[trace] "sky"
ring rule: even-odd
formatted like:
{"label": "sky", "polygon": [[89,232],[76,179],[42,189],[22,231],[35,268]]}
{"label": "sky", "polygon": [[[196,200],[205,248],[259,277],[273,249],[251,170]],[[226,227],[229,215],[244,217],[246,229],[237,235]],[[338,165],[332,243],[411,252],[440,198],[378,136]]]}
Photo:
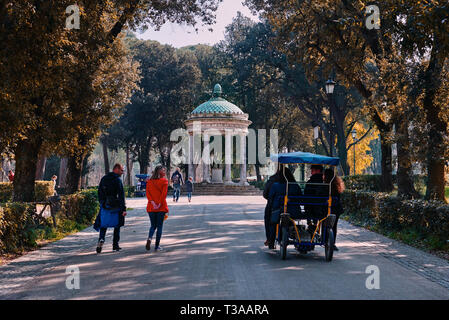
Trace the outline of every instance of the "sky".
{"label": "sky", "polygon": [[[248,8],[242,5],[242,0],[223,0],[216,13],[216,24],[211,26],[204,26],[198,25],[198,33],[195,32],[194,28],[190,26],[167,23],[161,27],[160,31],[155,31],[149,28],[144,34],[135,34],[139,39],[150,40],[155,40],[163,44],[168,44],[178,48],[185,46],[200,44],[198,43],[213,45],[224,39],[225,27],[230,24],[239,11],[245,16],[249,17],[257,22],[258,20],[257,16],[253,16]],[[212,27],[213,29],[213,33],[207,30]]]}

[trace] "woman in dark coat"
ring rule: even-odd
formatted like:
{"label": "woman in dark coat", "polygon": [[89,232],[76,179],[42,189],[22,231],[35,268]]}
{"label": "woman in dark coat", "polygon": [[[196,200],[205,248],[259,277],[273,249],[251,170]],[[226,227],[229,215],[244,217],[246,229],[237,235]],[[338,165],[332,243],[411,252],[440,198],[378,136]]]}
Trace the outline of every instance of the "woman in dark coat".
{"label": "woman in dark coat", "polygon": [[302,194],[300,186],[296,182],[295,178],[289,169],[285,167],[285,176],[281,169],[278,172],[278,180],[273,183],[269,191],[268,198],[268,202],[270,205],[269,217],[268,222],[266,219],[266,224],[268,224],[268,234],[267,239],[269,248],[274,250],[274,246],[276,234],[276,225],[271,222],[271,213],[275,210],[280,209],[283,205],[284,200],[283,198],[286,193],[286,183],[292,183],[289,186],[288,194],[292,196],[301,196]]}
{"label": "woman in dark coat", "polygon": [[273,175],[269,178],[265,185],[263,193],[263,196],[267,201],[264,214],[264,221],[266,237],[266,240],[264,244],[266,246],[270,245],[269,244],[270,234],[270,230],[271,208],[271,203],[269,199],[269,194],[272,186],[275,182],[279,182],[280,180],[280,170],[278,166],[278,171]]}
{"label": "woman in dark coat", "polygon": [[[331,188],[332,204],[331,209],[331,213],[336,215],[336,220],[333,228],[334,238],[336,241],[337,231],[337,225],[340,215],[343,214],[344,210],[340,199],[341,195],[345,189],[345,186],[343,180],[335,174],[333,169],[325,169],[323,178],[325,183],[330,183],[332,180]],[[334,250],[338,252],[338,249],[334,244]]]}

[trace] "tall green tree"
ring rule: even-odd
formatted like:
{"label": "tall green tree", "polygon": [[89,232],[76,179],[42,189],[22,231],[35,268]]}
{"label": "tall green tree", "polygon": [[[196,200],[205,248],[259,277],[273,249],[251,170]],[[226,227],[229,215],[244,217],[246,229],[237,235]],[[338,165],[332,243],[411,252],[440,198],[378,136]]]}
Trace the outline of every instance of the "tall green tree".
{"label": "tall green tree", "polygon": [[195,55],[189,51],[176,49],[167,45],[162,45],[154,41],[142,41],[136,40],[130,44],[133,59],[139,62],[142,78],[139,84],[140,90],[133,95],[131,102],[127,107],[123,116],[120,120],[119,126],[129,133],[129,138],[123,137],[124,141],[129,142],[129,148],[136,157],[139,163],[141,173],[147,173],[147,169],[150,163],[150,150],[156,150],[161,158],[161,162],[168,167],[170,163],[170,154],[171,146],[170,135],[172,131],[183,127],[184,120],[194,104],[199,86],[201,74]]}
{"label": "tall green tree", "polygon": [[[381,25],[379,29],[366,27],[367,16],[365,10],[370,1],[317,1],[313,0],[295,1],[247,0],[246,3],[256,10],[260,10],[276,30],[278,45],[293,61],[303,63],[309,78],[313,78],[318,67],[330,71],[335,70],[341,82],[356,88],[367,101],[370,117],[380,131],[382,154],[382,165],[383,187],[387,192],[393,188],[391,173],[392,169],[391,158],[392,131],[395,117],[390,116],[402,112],[402,105],[395,105],[388,102],[400,100],[401,90],[385,90],[373,84],[380,81],[385,88],[395,86],[398,82],[393,81],[388,83],[383,76],[390,70],[397,70],[397,55],[405,52],[407,40],[420,39],[421,50],[430,44],[429,39],[443,38],[444,31],[434,38],[429,32],[436,29],[437,22],[444,22],[444,19],[437,19],[445,9],[444,1],[433,1],[422,3],[411,1],[384,1],[380,7],[381,15]],[[434,77],[435,81],[428,88],[438,88],[438,77]],[[438,185],[438,190],[441,190],[441,183],[432,178],[432,184]],[[373,74],[377,76],[376,82],[367,81]],[[419,27],[410,28],[417,20],[421,21]],[[438,67],[431,72],[434,76],[439,74]],[[429,20],[428,7],[434,20]],[[433,146],[441,146],[437,138]],[[399,74],[404,78],[408,75],[403,72]],[[439,168],[436,175],[442,178]],[[430,169],[429,176],[435,176]],[[441,122],[438,131],[442,132]],[[404,179],[409,185],[411,180]],[[447,22],[442,29],[447,29]],[[428,89],[431,96],[433,89]],[[385,96],[386,92],[393,96]],[[441,199],[441,191],[437,197]],[[421,36],[427,30],[427,35]],[[442,65],[438,62],[435,66]]]}
{"label": "tall green tree", "polygon": [[[89,72],[90,77],[84,74],[82,83],[76,81],[75,86],[82,86],[88,92],[92,91],[96,77],[109,56],[120,33],[129,26],[133,28],[151,26],[157,28],[167,21],[178,22],[186,22],[193,25],[197,24],[196,18],[199,17],[202,23],[209,24],[214,21],[213,13],[221,0],[154,1],[147,0],[93,1],[77,1],[81,14],[80,33],[85,34],[91,31],[92,38],[85,38],[82,42],[76,35],[77,30],[65,30],[65,9],[74,3],[70,1],[60,1],[56,3],[42,0],[16,2],[0,1],[0,72],[2,76],[0,83],[1,126],[8,133],[0,135],[0,147],[10,149],[14,152],[16,161],[16,174],[13,197],[15,201],[32,201],[34,197],[34,176],[38,156],[43,144],[50,148],[72,138],[63,127],[67,113],[71,114],[75,110],[85,114],[83,108],[74,108],[75,104],[70,102],[70,96],[73,92],[72,70],[77,69],[79,73]],[[93,137],[87,133],[78,138],[83,143],[89,143]],[[80,59],[84,53],[90,65],[85,65],[86,59]],[[81,158],[77,155],[76,163],[82,163]]]}

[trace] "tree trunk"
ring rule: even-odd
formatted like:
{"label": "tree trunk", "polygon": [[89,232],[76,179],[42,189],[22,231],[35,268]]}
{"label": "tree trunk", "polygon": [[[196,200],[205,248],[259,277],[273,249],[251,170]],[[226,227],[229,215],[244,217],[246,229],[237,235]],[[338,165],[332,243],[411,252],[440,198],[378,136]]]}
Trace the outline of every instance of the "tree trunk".
{"label": "tree trunk", "polygon": [[103,152],[104,166],[105,170],[105,174],[108,174],[110,171],[109,161],[108,152],[108,147],[107,140],[105,139],[103,139],[102,144]]}
{"label": "tree trunk", "polygon": [[148,174],[148,170],[150,159],[150,150],[149,143],[148,141],[148,145],[143,146],[143,145],[138,147],[137,158],[137,162],[139,162],[140,168],[140,174]]}
{"label": "tree trunk", "polygon": [[427,188],[425,199],[430,200],[440,200],[445,201],[445,177],[444,170],[445,166],[444,155],[444,135],[446,134],[447,124],[441,117],[441,105],[435,99],[438,91],[441,86],[443,67],[443,58],[439,56],[439,39],[434,35],[435,37],[430,60],[429,65],[425,73],[424,82],[425,94],[423,104],[426,114],[426,120],[429,125],[427,151],[427,171],[428,175]]}
{"label": "tree trunk", "polygon": [[337,136],[338,156],[340,160],[341,167],[345,176],[350,174],[349,170],[349,166],[347,160],[347,155],[346,136],[344,130],[344,128],[342,124],[338,124],[336,125],[337,133],[336,131]]}
{"label": "tree trunk", "polygon": [[419,198],[419,194],[414,187],[414,183],[412,177],[412,162],[410,158],[410,147],[408,127],[409,122],[405,119],[401,118],[403,119],[398,119],[395,123],[396,131],[397,153],[398,164],[397,179],[398,191],[398,195],[411,199],[412,198]]}
{"label": "tree trunk", "polygon": [[68,159],[66,158],[61,158],[60,164],[59,177],[59,185],[57,185],[61,188],[65,188],[66,186],[67,168]]}
{"label": "tree trunk", "polygon": [[262,181],[260,173],[260,165],[261,164],[257,163],[255,164],[255,168],[257,179],[258,182]]}
{"label": "tree trunk", "polygon": [[88,167],[88,162],[89,158],[92,153],[90,151],[84,158],[82,166],[81,179],[81,188],[87,188],[88,186],[88,176],[89,172]]}
{"label": "tree trunk", "polygon": [[131,184],[131,177],[132,165],[130,165],[131,160],[130,162],[129,149],[127,145],[125,150],[126,158],[126,167],[125,184],[126,186],[130,186]]}
{"label": "tree trunk", "polygon": [[386,133],[381,131],[380,133],[381,141],[382,163],[382,192],[390,192],[394,189],[392,178],[392,150],[391,141],[386,137]]}
{"label": "tree trunk", "polygon": [[66,181],[67,185],[66,189],[66,193],[71,194],[76,192],[80,190],[81,188],[81,181],[84,157],[82,156],[70,156],[68,159],[67,168],[68,168],[67,172]]}
{"label": "tree trunk", "polygon": [[0,181],[3,182],[4,182],[5,173],[4,168],[4,160],[1,156],[0,158],[0,175],[1,179],[0,177],[1,180]]}
{"label": "tree trunk", "polygon": [[38,161],[36,167],[36,174],[35,179],[38,180],[42,180],[44,179],[45,167],[47,158],[46,157],[41,155],[40,157],[39,155]]}
{"label": "tree trunk", "polygon": [[13,201],[18,202],[30,202],[34,201],[35,195],[34,196],[36,166],[40,149],[43,141],[39,140],[23,140],[18,143],[15,149],[15,158],[16,162],[15,173],[13,184]]}

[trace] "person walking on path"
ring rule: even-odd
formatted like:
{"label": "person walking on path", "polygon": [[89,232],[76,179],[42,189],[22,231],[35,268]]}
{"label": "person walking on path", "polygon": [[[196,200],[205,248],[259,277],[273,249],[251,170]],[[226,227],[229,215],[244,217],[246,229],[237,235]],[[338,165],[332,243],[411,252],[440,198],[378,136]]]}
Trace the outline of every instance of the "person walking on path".
{"label": "person walking on path", "polygon": [[[345,189],[345,186],[343,180],[335,174],[333,169],[325,169],[323,178],[325,183],[331,183],[331,193],[332,199],[331,214],[336,214],[336,219],[335,223],[333,227],[334,239],[336,239],[337,233],[337,224],[340,216],[344,211],[342,204],[340,199],[341,195]],[[338,252],[338,247],[334,244],[334,250]]]}
{"label": "person walking on path", "polygon": [[186,185],[186,190],[188,198],[188,202],[192,202],[191,201],[193,190],[193,178],[191,177],[189,177],[187,182],[185,183]]}
{"label": "person walking on path", "polygon": [[55,175],[53,175],[51,179],[51,180],[53,183],[54,196],[55,195],[57,195],[56,186],[57,188],[57,176]]}
{"label": "person walking on path", "polygon": [[180,194],[181,186],[184,183],[182,175],[179,168],[176,168],[175,172],[173,173],[171,178],[171,182],[173,186],[173,202],[178,202]]}
{"label": "person walking on path", "polygon": [[97,253],[101,253],[102,247],[105,241],[105,236],[107,231],[107,227],[103,227],[105,222],[101,223],[101,209],[111,213],[111,215],[118,214],[118,224],[114,227],[113,242],[113,251],[119,251],[123,248],[119,248],[120,232],[120,227],[124,226],[125,221],[125,217],[127,214],[126,210],[124,189],[123,184],[120,178],[123,175],[124,169],[121,164],[118,163],[113,166],[113,171],[104,176],[101,180],[98,189],[98,197],[100,204],[100,213],[95,221],[94,228],[100,230],[99,240],[97,247]]}
{"label": "person walking on path", "polygon": [[152,239],[155,232],[157,230],[156,236],[155,251],[162,251],[160,244],[161,237],[162,235],[163,223],[169,211],[166,200],[168,189],[168,181],[166,178],[166,169],[162,166],[157,166],[154,171],[151,177],[147,182],[146,191],[146,195],[148,200],[147,209],[151,224],[145,250],[150,251]]}

